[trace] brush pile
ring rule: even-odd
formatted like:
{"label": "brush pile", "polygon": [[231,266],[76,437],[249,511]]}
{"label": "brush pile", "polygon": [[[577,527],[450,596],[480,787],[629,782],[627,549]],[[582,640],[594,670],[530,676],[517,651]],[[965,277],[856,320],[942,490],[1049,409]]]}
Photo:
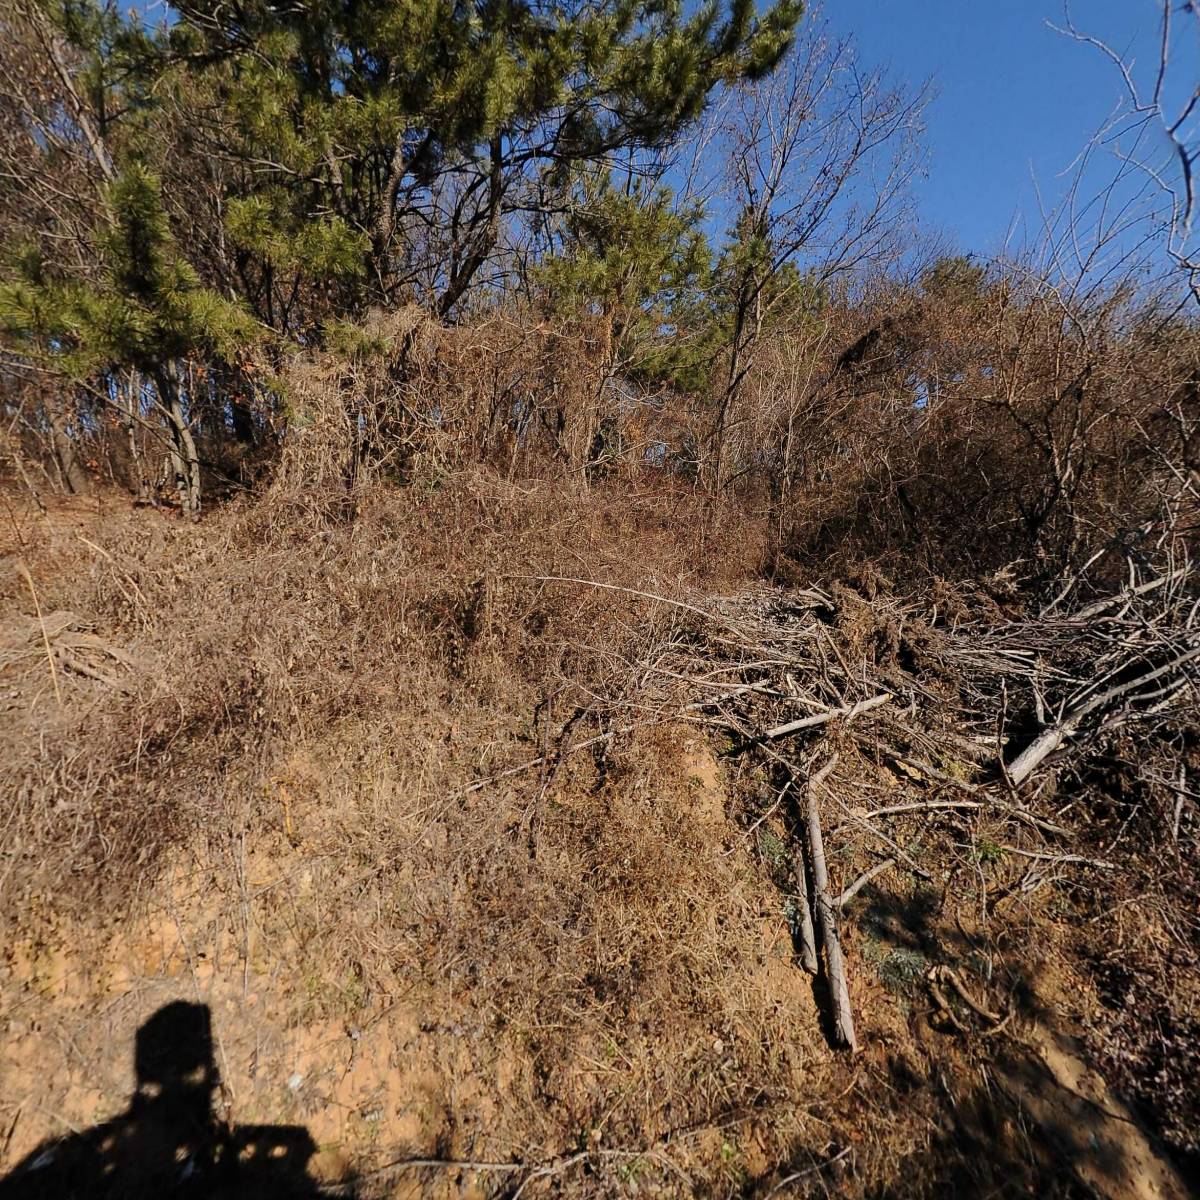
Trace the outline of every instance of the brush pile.
{"label": "brush pile", "polygon": [[[868,884],[892,869],[944,890],[964,872],[978,880],[983,916],[1008,897],[1027,896],[1049,883],[1110,876],[1127,884],[1146,871],[1165,882],[1195,851],[1199,814],[1200,602],[1191,565],[1180,560],[1149,576],[1131,568],[1124,585],[1099,595],[1074,578],[1037,612],[1021,611],[1006,571],[985,580],[974,593],[946,586],[920,600],[896,598],[876,574],[827,587],[746,593],[707,606],[659,597],[673,619],[657,623],[642,660],[630,664],[637,697],[596,734],[512,770],[551,766],[563,753],[591,748],[657,720],[681,718],[720,730],[739,776],[756,778],[740,817],[750,833],[782,825],[793,848],[785,887],[794,910],[797,956],[815,973],[813,908],[823,928],[837,1042],[854,1046],[835,915]],[[952,987],[970,1007],[1001,1024],[952,976]],[[930,971],[930,992],[956,1022],[937,980],[944,967]],[[826,853],[838,862],[834,884],[827,882]],[[562,586],[607,586],[560,579],[540,582]],[[804,858],[814,883],[810,909]],[[979,871],[981,861],[1004,870]]]}

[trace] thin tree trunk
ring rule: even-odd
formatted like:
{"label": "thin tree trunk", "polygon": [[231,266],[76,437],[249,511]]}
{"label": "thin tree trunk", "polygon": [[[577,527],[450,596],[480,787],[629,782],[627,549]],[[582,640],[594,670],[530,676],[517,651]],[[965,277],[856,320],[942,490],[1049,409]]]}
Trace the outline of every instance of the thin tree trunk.
{"label": "thin tree trunk", "polygon": [[95,162],[107,181],[112,182],[116,180],[116,171],[103,137],[93,121],[91,111],[83,102],[77,89],[65,56],[63,44],[50,27],[45,17],[33,5],[26,11],[34,15],[35,27],[62,86],[68,97],[77,122]]}
{"label": "thin tree trunk", "polygon": [[130,369],[125,385],[124,424],[127,439],[130,462],[131,482],[136,488],[137,500],[139,504],[157,503],[145,466],[145,462],[138,443],[137,431],[140,415],[140,405],[139,398],[141,382],[137,371]]}
{"label": "thin tree trunk", "polygon": [[56,399],[48,399],[45,408],[50,429],[52,447],[67,489],[71,494],[84,495],[90,491],[90,481],[78,455],[76,445],[70,434],[64,412]]}
{"label": "thin tree trunk", "polygon": [[437,311],[439,316],[445,318],[470,287],[472,280],[495,246],[499,236],[502,213],[501,206],[505,188],[503,173],[503,154],[501,138],[497,136],[492,139],[490,147],[491,160],[489,176],[488,217],[483,229],[477,237],[474,245],[459,268],[453,271],[445,292],[438,298]]}
{"label": "thin tree trunk", "polygon": [[240,369],[230,367],[222,372],[221,378],[226,387],[229,398],[233,435],[236,442],[244,447],[254,444],[256,431],[251,403],[252,383]]}
{"label": "thin tree trunk", "polygon": [[198,518],[201,505],[201,486],[200,467],[196,445],[184,413],[177,364],[172,360],[156,372],[155,380],[171,437],[171,467],[182,511],[194,520]]}

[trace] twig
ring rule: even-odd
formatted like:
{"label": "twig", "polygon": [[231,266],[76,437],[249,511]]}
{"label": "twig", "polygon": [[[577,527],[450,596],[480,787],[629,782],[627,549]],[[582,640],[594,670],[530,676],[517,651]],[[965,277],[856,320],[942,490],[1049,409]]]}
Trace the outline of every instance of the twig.
{"label": "twig", "polygon": [[743,842],[748,841],[755,831],[774,815],[779,808],[791,787],[793,781],[789,779],[780,793],[769,809],[748,827],[741,836],[741,841],[736,843],[728,849],[722,852],[722,857],[728,857],[737,852]]}
{"label": "twig", "polygon": [[526,1164],[465,1160],[434,1159],[430,1158],[411,1158],[397,1160],[343,1182],[319,1185],[316,1190],[323,1196],[349,1198],[355,1196],[363,1184],[380,1182],[407,1170],[431,1169],[452,1171],[502,1173],[518,1173],[527,1169]]}
{"label": "twig", "polygon": [[996,809],[1010,815],[1018,820],[1042,830],[1060,836],[1070,836],[1070,831],[1061,826],[1034,815],[1012,804],[1000,800],[979,801],[964,800],[960,801],[939,801],[919,802],[885,807],[873,810],[867,815],[873,818],[922,811]]}
{"label": "twig", "polygon": [[884,860],[864,872],[848,886],[843,891],[836,899],[835,903],[839,909],[843,908],[863,887],[885,872],[896,866],[897,859],[893,857]]}
{"label": "twig", "polygon": [[590,1158],[589,1152],[583,1151],[548,1165],[536,1168],[527,1175],[513,1194],[512,1200],[519,1200],[527,1186],[536,1180],[558,1174]]}
{"label": "twig", "polygon": [[1125,589],[1115,595],[1096,601],[1077,612],[1069,615],[1066,619],[1074,623],[1083,622],[1100,615],[1112,608],[1155,590],[1167,583],[1175,580],[1174,576],[1167,574],[1153,579],[1138,586]]}
{"label": "twig", "polygon": [[851,1151],[851,1147],[847,1146],[827,1160],[813,1165],[805,1169],[789,1175],[779,1181],[765,1196],[762,1200],[770,1200],[782,1192],[785,1187],[798,1181],[828,1168],[845,1158]]}
{"label": "twig", "polygon": [[0,1147],[0,1165],[3,1165],[7,1160],[8,1151],[23,1110],[21,1104],[16,1104],[11,1122],[8,1125],[6,1134]]}
{"label": "twig", "polygon": [[1040,861],[1088,865],[1099,869],[1112,870],[1116,869],[1116,864],[1103,860],[1097,860],[1074,854],[1054,854],[1030,851],[1008,845],[1003,845],[999,848],[1023,857]]}
{"label": "twig", "polygon": [[949,983],[968,1007],[992,1027],[985,1031],[987,1036],[994,1036],[1003,1030],[1011,1020],[1014,1011],[1011,1007],[1004,1015],[997,1014],[984,1007],[968,990],[955,970],[947,965],[939,965],[931,968],[927,976],[931,994],[950,1022],[960,1032],[968,1032],[954,1014],[944,993],[938,985],[942,981]]}
{"label": "twig", "polygon": [[127,695],[132,693],[132,689],[116,679],[90,666],[73,655],[67,649],[59,648],[58,655],[64,668],[97,681],[115,690]]}
{"label": "twig", "polygon": [[1186,766],[1182,761],[1178,768],[1178,784],[1171,786],[1176,795],[1176,803],[1174,807],[1172,826],[1172,833],[1173,841],[1177,844],[1179,839],[1179,835],[1185,800],[1188,795]]}
{"label": "twig", "polygon": [[740,635],[744,631],[718,616],[694,605],[657,594],[613,584],[574,577],[513,575],[508,578],[520,579],[540,583],[556,583],[573,584],[622,593],[658,602],[690,612]]}
{"label": "twig", "polygon": [[[691,713],[707,708],[755,689],[754,685],[745,685],[717,696],[690,703],[673,713],[667,713],[655,718],[632,723],[614,728],[592,737],[560,748],[549,754],[542,755],[502,770],[466,786],[453,794],[449,799],[456,800],[474,793],[494,783],[539,767],[552,758],[561,758],[598,745],[622,735],[663,722],[684,717]],[[726,719],[719,723],[727,727],[732,727]]]}
{"label": "twig", "polygon": [[890,693],[882,693],[868,699],[860,701],[853,705],[843,707],[796,720],[775,727],[762,734],[760,740],[766,741],[774,740],[798,731],[819,726],[841,717],[845,718],[848,722],[857,716],[881,706],[893,698]]}
{"label": "twig", "polygon": [[45,623],[33,580],[26,564],[22,558],[19,563],[29,588],[39,625],[46,654],[57,704],[61,706],[62,700],[55,661],[54,653],[47,634]]}
{"label": "twig", "polygon": [[[862,815],[854,811],[843,801],[838,801],[847,816],[862,827],[866,832],[892,850],[897,858],[919,877],[928,881],[934,877],[923,868],[892,838],[876,827]],[[843,827],[839,825],[835,832]]]}
{"label": "twig", "polygon": [[463,798],[492,784],[543,765],[551,758],[561,758],[603,743],[623,734],[628,733],[640,728],[658,723],[658,719],[636,723],[612,729],[590,738],[562,747],[551,754],[541,755],[525,762],[502,770],[475,782],[453,793],[449,798],[451,802]]}

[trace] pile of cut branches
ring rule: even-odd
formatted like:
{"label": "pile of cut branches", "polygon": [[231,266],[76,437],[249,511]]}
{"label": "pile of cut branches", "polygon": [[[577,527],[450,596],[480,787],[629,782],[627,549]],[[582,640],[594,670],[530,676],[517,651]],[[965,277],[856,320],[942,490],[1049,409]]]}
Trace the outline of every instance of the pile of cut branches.
{"label": "pile of cut branches", "polygon": [[[816,973],[821,939],[838,1041],[856,1046],[837,919],[844,904],[887,870],[907,871],[926,883],[947,886],[953,871],[929,840],[939,829],[983,838],[1018,869],[1001,893],[1027,894],[1074,871],[1120,872],[1123,854],[1147,849],[1130,845],[1127,820],[1114,830],[1096,817],[1105,804],[1103,778],[1122,772],[1159,801],[1167,819],[1155,822],[1177,843],[1197,836],[1195,769],[1200,701],[1200,606],[1194,574],[1185,562],[1146,578],[1133,571],[1123,587],[1071,603],[1078,580],[1039,609],[1025,609],[993,579],[986,588],[935,590],[931,597],[900,599],[873,585],[756,591],[705,603],[641,594],[671,616],[648,624],[644,657],[632,666],[631,690],[613,706],[601,734],[561,745],[551,762],[576,749],[595,749],[643,724],[680,719],[723,730],[728,739],[727,756],[741,771],[753,764],[773,786],[764,807],[747,814],[750,830],[782,814],[807,848],[793,852],[797,958]],[[842,863],[849,838],[862,847],[860,875],[831,880],[825,844],[832,842]],[[932,852],[923,862],[912,849],[917,844]],[[578,579],[559,583],[609,587]],[[542,758],[513,770],[547,764]]]}
{"label": "pile of cut branches", "polygon": [[[1166,828],[1177,847],[1184,826],[1196,835],[1194,770],[1200,695],[1200,605],[1194,575],[1186,564],[1148,578],[1132,575],[1119,591],[1070,606],[1066,590],[1037,612],[1009,616],[989,596],[957,597],[957,616],[916,603],[838,586],[728,602],[720,612],[721,629],[707,638],[704,658],[722,669],[691,677],[711,688],[719,677],[722,690],[705,703],[706,718],[731,732],[733,756],[756,756],[782,784],[776,805],[790,798],[807,841],[812,903],[823,938],[833,1014],[840,1042],[856,1045],[836,921],[842,904],[884,871],[898,866],[932,882],[933,876],[906,848],[892,824],[946,814],[976,815],[1004,832],[1003,850],[1023,866],[1009,890],[1033,891],[1055,873],[1074,868],[1119,871],[1122,830],[1098,839],[1095,809],[1104,799],[1094,780],[1118,765],[1146,789],[1166,790]],[[862,833],[878,859],[838,892],[828,879],[822,822],[838,821],[832,834]],[[801,962],[815,972],[817,961],[802,855],[796,855]],[[840,781],[832,772],[840,760],[873,763],[884,773],[848,770]],[[895,796],[879,780],[896,779]],[[685,663],[670,673],[687,677]]]}

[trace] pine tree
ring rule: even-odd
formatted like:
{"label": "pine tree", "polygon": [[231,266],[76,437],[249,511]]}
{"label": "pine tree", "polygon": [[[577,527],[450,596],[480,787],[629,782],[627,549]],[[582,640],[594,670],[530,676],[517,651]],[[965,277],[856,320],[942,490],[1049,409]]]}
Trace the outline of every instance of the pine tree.
{"label": "pine tree", "polygon": [[561,189],[582,165],[666,145],[701,112],[716,86],[769,72],[785,50],[801,12],[800,0],[780,0],[756,17],[753,0],[709,1],[688,14],[680,0],[614,0],[568,7],[542,0],[356,0],[320,0],[296,6],[257,1],[183,0],[161,57],[163,77],[237,167],[225,177],[227,231],[241,251],[259,260],[258,270],[288,278],[281,293],[321,273],[328,284],[325,316],[346,316],[414,294],[445,315],[463,300],[497,245],[505,217],[539,207],[548,188]]}
{"label": "pine tree", "polygon": [[172,469],[182,509],[195,516],[200,506],[200,464],[179,379],[179,363],[189,355],[214,356],[230,355],[257,335],[257,326],[241,306],[202,286],[193,268],[182,257],[169,230],[157,178],[145,168],[134,164],[104,189],[103,222],[94,233],[98,275],[81,277],[52,266],[36,247],[26,247],[15,257],[13,279],[0,285],[0,330],[19,346],[27,358],[38,360],[69,378],[84,380],[121,367],[135,367],[155,382],[158,404],[169,431]]}
{"label": "pine tree", "polygon": [[678,207],[669,188],[649,186],[636,180],[620,188],[608,170],[591,170],[580,181],[577,198],[564,219],[558,252],[547,256],[533,273],[545,304],[563,314],[590,314],[599,320],[609,349],[605,357],[611,367],[634,375],[662,373],[677,316],[705,286],[711,269],[711,254],[701,226],[703,212],[698,206]]}

